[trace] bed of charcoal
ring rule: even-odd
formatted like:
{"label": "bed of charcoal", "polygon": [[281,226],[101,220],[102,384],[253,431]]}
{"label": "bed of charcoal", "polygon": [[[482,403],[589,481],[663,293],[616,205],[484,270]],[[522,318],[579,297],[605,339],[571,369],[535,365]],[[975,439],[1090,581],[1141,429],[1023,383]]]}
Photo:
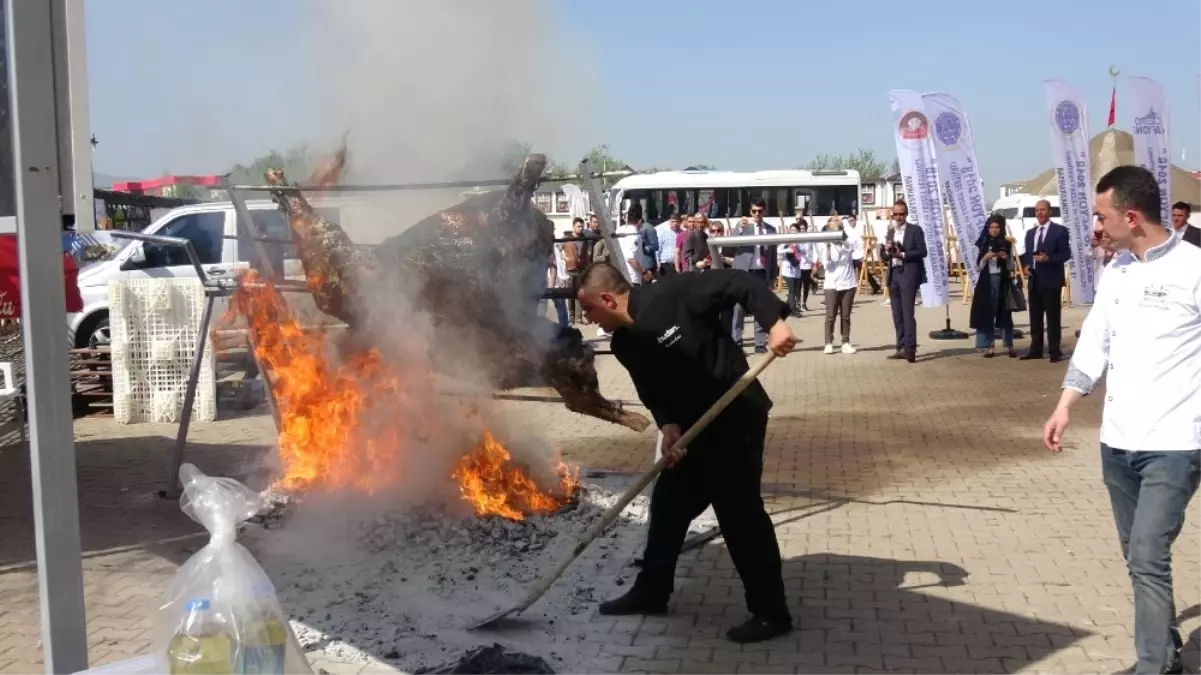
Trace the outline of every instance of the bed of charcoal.
{"label": "bed of charcoal", "polygon": [[[467,631],[466,627],[521,600],[572,548],[620,496],[630,479],[610,477],[582,486],[577,501],[554,514],[529,516],[524,522],[448,514],[444,509],[424,507],[349,517],[316,537],[298,525],[306,506],[275,497],[260,524],[264,528],[247,534],[245,541],[273,579],[281,602],[305,650],[334,662],[385,664],[403,672],[439,669],[476,649],[497,643],[512,651],[544,659],[558,672],[588,671],[587,651],[579,649],[599,601],[624,592],[637,573],[634,563],[645,541],[648,498],[636,498],[537,604],[498,631]],[[715,525],[708,513],[693,525],[703,531]]]}

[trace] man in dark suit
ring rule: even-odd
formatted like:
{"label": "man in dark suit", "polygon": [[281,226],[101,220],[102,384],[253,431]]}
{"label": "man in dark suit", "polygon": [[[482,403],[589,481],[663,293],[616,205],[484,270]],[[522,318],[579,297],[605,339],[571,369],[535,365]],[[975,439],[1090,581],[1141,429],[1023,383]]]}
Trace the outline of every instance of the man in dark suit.
{"label": "man in dark suit", "polygon": [[1181,201],[1173,204],[1171,212],[1171,221],[1173,230],[1186,242],[1201,247],[1201,229],[1191,226],[1188,222],[1191,212],[1191,206],[1185,202]]}
{"label": "man in dark suit", "polygon": [[1020,258],[1028,280],[1028,303],[1031,339],[1030,351],[1021,360],[1042,359],[1044,342],[1044,316],[1046,325],[1046,336],[1051,362],[1056,363],[1063,357],[1060,349],[1061,329],[1061,294],[1065,279],[1064,267],[1071,257],[1069,233],[1066,227],[1050,221],[1051,207],[1047,200],[1040,200],[1035,207],[1036,226],[1027,231],[1025,237],[1025,251]]}
{"label": "man in dark suit", "polygon": [[889,290],[891,307],[896,335],[896,352],[888,359],[904,359],[911,363],[915,362],[916,346],[916,330],[915,303],[919,288],[926,280],[924,261],[927,256],[927,248],[923,230],[919,225],[907,223],[908,207],[904,201],[897,201],[892,207],[893,228],[889,229],[884,247],[884,255],[888,265],[886,281]]}
{"label": "man in dark suit", "polygon": [[[764,282],[769,289],[773,288],[778,272],[777,245],[751,245],[735,247],[733,251],[733,268],[747,271]],[[750,217],[734,228],[733,236],[743,236],[759,234],[777,234],[777,229],[763,220],[767,206],[762,199],[756,198],[750,202]],[[733,311],[732,337],[738,345],[742,345],[744,326],[745,309],[740,305],[736,305]],[[757,322],[754,327],[755,353],[765,353],[767,349],[767,335]]]}

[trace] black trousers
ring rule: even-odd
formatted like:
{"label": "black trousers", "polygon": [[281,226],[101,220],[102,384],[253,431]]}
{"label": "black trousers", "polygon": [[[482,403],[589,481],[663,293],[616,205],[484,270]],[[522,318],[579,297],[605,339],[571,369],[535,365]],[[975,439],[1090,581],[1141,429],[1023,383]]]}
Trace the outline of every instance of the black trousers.
{"label": "black trousers", "polygon": [[916,329],[915,306],[919,285],[903,277],[898,271],[893,274],[889,282],[890,306],[892,312],[895,332],[897,349],[916,350]]}
{"label": "black trousers", "polygon": [[801,311],[798,294],[800,279],[798,278],[785,276],[784,279],[787,290],[787,304],[793,315],[799,315]]}
{"label": "black trousers", "polygon": [[670,262],[665,263],[659,263],[657,273],[657,278],[664,278],[673,274],[677,273],[674,263]]}
{"label": "black trousers", "polygon": [[1041,287],[1031,282],[1028,303],[1031,337],[1030,354],[1042,355],[1044,348],[1044,316],[1045,322],[1046,341],[1051,356],[1061,356],[1061,290],[1057,287],[1049,288]]}
{"label": "black trousers", "polygon": [[791,623],[783,584],[781,556],[775,533],[761,496],[764,445],[768,415],[766,410],[735,405],[725,411],[689,448],[688,454],[673,468],[665,470],[658,478],[651,497],[649,532],[642,568],[634,584],[636,590],[657,598],[667,598],[673,592],[676,563],[690,523],[712,503],[730,555],[744,586],[747,606],[750,613],[774,622]]}
{"label": "black trousers", "polygon": [[817,285],[812,276],[812,269],[799,269],[800,276],[799,279],[800,286],[801,304],[805,306],[811,290],[816,294]]}

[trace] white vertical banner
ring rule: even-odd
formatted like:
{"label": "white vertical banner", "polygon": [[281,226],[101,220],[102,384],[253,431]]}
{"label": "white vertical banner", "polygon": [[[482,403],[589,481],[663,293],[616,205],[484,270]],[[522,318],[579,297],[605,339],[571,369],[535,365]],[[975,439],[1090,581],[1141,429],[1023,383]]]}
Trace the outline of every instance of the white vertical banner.
{"label": "white vertical banner", "polygon": [[949,278],[943,214],[933,148],[930,137],[930,125],[920,93],[910,91],[890,91],[889,96],[893,115],[896,150],[907,205],[911,216],[923,230],[928,252],[925,262],[927,281],[920,289],[923,306],[930,307],[945,305],[948,301]]}
{"label": "white vertical banner", "polygon": [[1150,171],[1155,177],[1160,189],[1161,212],[1162,224],[1168,226],[1170,222],[1170,203],[1171,147],[1169,137],[1169,109],[1163,89],[1159,84],[1149,78],[1131,76],[1128,81],[1133,113],[1132,133],[1134,140],[1134,152],[1136,164]]}
{"label": "white vertical banner", "polygon": [[964,265],[973,289],[980,272],[975,264],[978,255],[976,243],[984,229],[988,211],[983,192],[983,182],[977,165],[973,139],[967,116],[958,99],[945,93],[928,93],[921,96],[927,116],[932,120],[933,136],[936,150],[935,159],[942,195],[948,200],[960,260]]}
{"label": "white vertical banner", "polygon": [[1094,296],[1094,267],[1089,244],[1092,233],[1092,197],[1094,182],[1091,176],[1091,163],[1087,125],[1087,108],[1082,93],[1070,84],[1059,80],[1047,80],[1044,84],[1048,119],[1052,138],[1053,162],[1060,198],[1062,223],[1069,231],[1071,254],[1069,269],[1072,297],[1074,304],[1091,304]]}

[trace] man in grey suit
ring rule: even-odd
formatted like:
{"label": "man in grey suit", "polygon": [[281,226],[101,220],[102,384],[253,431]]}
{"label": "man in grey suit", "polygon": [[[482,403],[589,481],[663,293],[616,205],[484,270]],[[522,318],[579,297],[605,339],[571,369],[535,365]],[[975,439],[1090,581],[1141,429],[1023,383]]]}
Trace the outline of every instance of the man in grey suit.
{"label": "man in grey suit", "polygon": [[923,230],[919,225],[907,223],[908,209],[905,201],[898,201],[892,208],[893,227],[888,231],[884,252],[887,263],[887,283],[896,336],[896,352],[889,359],[904,359],[911,363],[915,361],[916,337],[915,302],[919,288],[926,280],[924,260],[927,256],[927,248]]}
{"label": "man in grey suit", "polygon": [[[733,268],[747,271],[763,281],[769,288],[773,288],[778,272],[777,245],[752,245],[735,247],[733,251]],[[766,209],[765,202],[757,197],[750,202],[750,219],[743,221],[741,225],[735,228],[734,236],[742,236],[760,234],[776,234],[778,230],[763,220]],[[740,305],[736,305],[733,312],[732,336],[736,343],[743,344],[745,309]],[[766,353],[767,336],[757,321],[754,327],[755,353]]]}

